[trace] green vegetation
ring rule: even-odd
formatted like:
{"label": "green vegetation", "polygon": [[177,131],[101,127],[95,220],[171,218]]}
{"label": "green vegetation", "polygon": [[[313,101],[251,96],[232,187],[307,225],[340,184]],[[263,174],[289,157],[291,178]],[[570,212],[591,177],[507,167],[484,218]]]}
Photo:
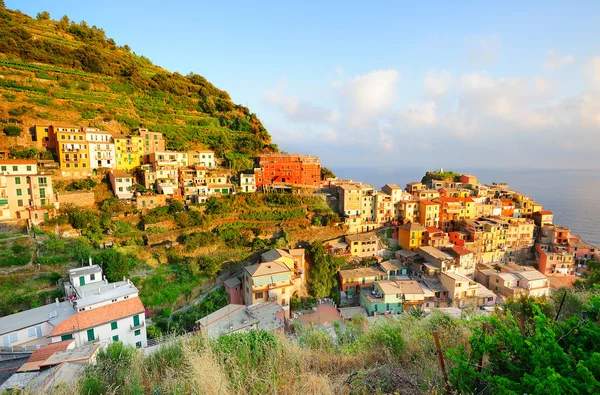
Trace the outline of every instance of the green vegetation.
{"label": "green vegetation", "polygon": [[13,266],[19,266],[28,264],[32,258],[32,246],[30,241],[27,237],[24,237],[13,240],[12,242],[4,241],[0,241],[0,267]]}
{"label": "green vegetation", "polygon": [[325,167],[322,167],[321,170],[321,179],[324,180],[332,178],[334,179],[338,177],[329,169]]}
{"label": "green vegetation", "polygon": [[445,180],[456,181],[460,178],[461,174],[451,171],[442,171],[444,172],[438,170],[434,171],[427,171],[420,182],[424,183],[428,183],[432,180]]}
{"label": "green vegetation", "polygon": [[322,298],[336,295],[338,291],[338,285],[336,275],[339,269],[345,262],[343,258],[330,256],[321,242],[314,242],[307,251],[308,254],[309,266],[307,281],[311,295],[317,298]]}
{"label": "green vegetation", "polygon": [[12,136],[10,137],[20,136],[22,131],[21,127],[14,125],[8,125],[4,126],[4,132],[6,136]]}
{"label": "green vegetation", "polygon": [[0,13],[0,74],[0,93],[7,99],[9,116],[19,120],[26,116],[33,122],[39,119],[96,125],[108,121],[117,121],[123,129],[130,130],[142,126],[164,133],[169,148],[179,149],[201,147],[213,149],[235,171],[252,168],[252,156],[264,150],[278,150],[258,118],[248,108],[233,103],[228,93],[217,88],[200,75],[192,73],[185,75],[168,72],[152,64],[146,57],[135,55],[127,45],[119,46],[100,28],[89,25],[84,21],[77,23],[65,16],[58,21],[51,19],[49,13],[41,12],[34,19],[20,12],[2,9]]}

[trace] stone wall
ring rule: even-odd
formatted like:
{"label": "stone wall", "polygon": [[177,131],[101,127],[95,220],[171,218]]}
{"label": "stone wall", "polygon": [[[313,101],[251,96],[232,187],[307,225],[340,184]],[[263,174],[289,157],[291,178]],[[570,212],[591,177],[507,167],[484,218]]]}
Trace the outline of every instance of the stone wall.
{"label": "stone wall", "polygon": [[77,206],[84,207],[93,206],[95,203],[94,192],[61,192],[57,193],[58,201],[61,205],[64,204],[73,204]]}

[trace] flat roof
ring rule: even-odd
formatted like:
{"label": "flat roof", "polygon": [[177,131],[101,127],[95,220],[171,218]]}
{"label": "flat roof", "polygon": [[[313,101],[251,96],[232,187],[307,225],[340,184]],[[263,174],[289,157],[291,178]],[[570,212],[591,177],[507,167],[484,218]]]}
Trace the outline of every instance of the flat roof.
{"label": "flat roof", "polygon": [[530,271],[526,271],[518,272],[518,274],[527,280],[530,281],[540,280],[547,279],[547,276],[536,270],[528,270]]}
{"label": "flat roof", "polygon": [[375,266],[370,267],[361,267],[349,269],[343,269],[339,270],[339,275],[343,278],[351,278],[374,277],[386,275],[386,274],[383,270]]}
{"label": "flat roof", "polygon": [[378,240],[378,239],[377,235],[373,232],[368,232],[366,233],[362,233],[350,235],[345,236],[345,238],[351,242],[364,241],[373,241],[373,239]]}
{"label": "flat roof", "polygon": [[396,259],[389,259],[391,260],[381,262],[380,265],[384,270],[389,271],[406,268],[406,267],[400,260]]}
{"label": "flat roof", "polygon": [[139,292],[133,283],[126,281],[121,281],[113,283],[108,283],[104,281],[99,281],[101,282],[92,283],[82,286],[75,286],[76,291],[77,290],[80,297],[77,301],[77,307],[79,308],[89,306],[106,300],[118,298],[128,295],[131,295]]}
{"label": "flat roof", "polygon": [[419,247],[419,251],[423,251],[425,253],[437,259],[444,260],[452,260],[453,258],[452,256],[442,251],[435,247],[429,246],[421,246],[423,247]]}
{"label": "flat roof", "polygon": [[111,170],[111,174],[115,177],[122,178],[132,178],[133,176],[129,174],[122,170]]}
{"label": "flat roof", "polygon": [[70,277],[79,276],[84,276],[93,273],[103,272],[100,266],[95,264],[94,265],[88,266],[78,267],[80,268],[69,269],[68,272]]}
{"label": "flat roof", "polygon": [[447,292],[447,290],[443,285],[439,279],[440,278],[424,278],[423,280],[426,285],[430,289],[434,292]]}
{"label": "flat roof", "polygon": [[382,290],[384,294],[393,294],[416,295],[425,295],[423,290],[417,281],[411,280],[398,280],[394,281],[390,280],[385,280],[376,282]]}
{"label": "flat roof", "polygon": [[343,320],[344,319],[352,319],[355,315],[359,314],[357,315],[367,316],[367,313],[364,307],[358,306],[356,307],[346,307],[340,308],[338,309]]}
{"label": "flat roof", "polygon": [[280,305],[274,302],[266,302],[246,307],[245,305],[235,304],[230,304],[202,318],[197,321],[205,330],[209,337],[217,337],[224,334],[236,332],[245,329],[249,330],[254,326],[262,330],[271,331],[283,326],[283,321],[276,315],[284,311]]}
{"label": "flat roof", "polygon": [[17,313],[5,316],[0,318],[0,335],[13,332],[22,329],[26,328],[45,322],[49,322],[54,326],[66,319],[76,314],[70,302],[66,301],[59,303],[58,308],[55,303],[54,303]]}

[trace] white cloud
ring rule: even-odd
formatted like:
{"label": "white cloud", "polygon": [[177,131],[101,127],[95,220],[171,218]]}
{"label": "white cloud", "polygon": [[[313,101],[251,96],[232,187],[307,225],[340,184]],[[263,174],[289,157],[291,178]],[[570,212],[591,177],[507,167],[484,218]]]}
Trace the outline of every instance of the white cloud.
{"label": "white cloud", "polygon": [[496,35],[491,35],[487,36],[482,36],[469,38],[467,41],[469,58],[474,63],[484,65],[494,62],[499,58],[502,47],[502,39]]}
{"label": "white cloud", "polygon": [[425,84],[424,92],[426,96],[431,97],[438,97],[446,93],[452,84],[453,81],[450,72],[446,71],[440,71],[430,70],[424,80],[424,86]]}
{"label": "white cloud", "polygon": [[573,55],[566,55],[562,56],[558,51],[554,50],[549,50],[547,53],[547,60],[543,63],[543,67],[550,70],[557,70],[561,68],[565,67],[573,63],[574,63],[575,59]]}
{"label": "white cloud", "polygon": [[535,77],[533,81],[534,88],[537,93],[541,94],[545,94],[549,92],[550,90],[550,82],[546,79],[542,77]]}
{"label": "white cloud", "polygon": [[264,91],[264,97],[267,102],[273,106],[280,109],[289,120],[300,122],[320,123],[325,122],[334,122],[339,118],[339,114],[335,111],[321,106],[315,105],[310,102],[294,96],[290,96],[283,94],[286,84],[286,80],[282,79],[275,88]]}
{"label": "white cloud", "polygon": [[600,56],[596,56],[591,59],[588,63],[586,68],[587,73],[590,74],[592,80],[594,84],[600,85]]}
{"label": "white cloud", "polygon": [[396,101],[396,87],[400,79],[399,73],[395,70],[377,70],[362,75],[358,75],[343,82],[338,82],[334,83],[334,87],[338,90],[344,104],[346,117],[350,126],[355,127],[363,126],[369,121],[381,115],[383,111],[390,109]]}
{"label": "white cloud", "polygon": [[436,103],[432,101],[427,101],[422,103],[411,105],[400,111],[398,115],[399,120],[408,124],[413,127],[431,127],[436,125],[438,120],[437,109]]}

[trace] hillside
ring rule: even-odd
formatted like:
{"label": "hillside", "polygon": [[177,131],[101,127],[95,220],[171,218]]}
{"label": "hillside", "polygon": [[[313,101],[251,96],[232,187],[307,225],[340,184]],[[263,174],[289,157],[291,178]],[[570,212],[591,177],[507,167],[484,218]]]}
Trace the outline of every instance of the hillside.
{"label": "hillside", "polygon": [[65,16],[58,21],[52,20],[44,11],[35,19],[20,12],[5,9],[0,4],[0,121],[0,128],[9,125],[24,125],[24,129],[34,124],[62,123],[100,127],[110,131],[127,133],[140,126],[164,133],[169,149],[201,147],[214,149],[221,158],[228,153],[238,153],[228,158],[243,161],[258,152],[278,150],[259,119],[245,107],[234,103],[226,92],[217,88],[200,75],[190,74],[185,76],[162,69],[143,56],[138,56],[127,45],[117,46],[101,28],[71,21]]}

